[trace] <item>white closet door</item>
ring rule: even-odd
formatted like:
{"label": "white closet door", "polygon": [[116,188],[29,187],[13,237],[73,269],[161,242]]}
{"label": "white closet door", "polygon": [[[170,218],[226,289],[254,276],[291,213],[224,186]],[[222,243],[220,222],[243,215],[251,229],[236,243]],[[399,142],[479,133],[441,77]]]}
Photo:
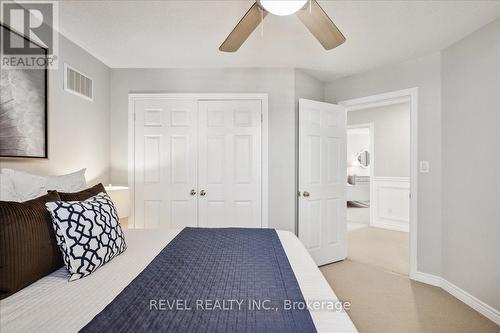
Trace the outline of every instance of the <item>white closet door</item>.
{"label": "white closet door", "polygon": [[135,101],[135,228],[154,228],[192,226],[197,226],[197,196],[192,194],[191,190],[197,190],[197,102],[193,100],[146,99]]}
{"label": "white closet door", "polygon": [[226,100],[222,101],[200,101],[198,122],[199,136],[199,179],[199,185],[200,195],[198,200],[199,214],[199,226],[212,227],[261,227],[261,102],[252,100]]}

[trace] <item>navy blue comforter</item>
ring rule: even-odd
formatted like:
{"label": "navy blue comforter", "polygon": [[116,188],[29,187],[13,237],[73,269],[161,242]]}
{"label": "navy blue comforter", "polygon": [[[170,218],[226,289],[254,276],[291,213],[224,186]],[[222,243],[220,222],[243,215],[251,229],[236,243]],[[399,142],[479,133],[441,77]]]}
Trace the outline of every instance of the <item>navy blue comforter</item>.
{"label": "navy blue comforter", "polygon": [[271,229],[214,228],[184,228],[157,256],[108,306],[83,328],[81,332],[316,332],[311,316],[307,310],[294,309],[291,305],[304,300],[295,276],[289,263],[276,231]]}

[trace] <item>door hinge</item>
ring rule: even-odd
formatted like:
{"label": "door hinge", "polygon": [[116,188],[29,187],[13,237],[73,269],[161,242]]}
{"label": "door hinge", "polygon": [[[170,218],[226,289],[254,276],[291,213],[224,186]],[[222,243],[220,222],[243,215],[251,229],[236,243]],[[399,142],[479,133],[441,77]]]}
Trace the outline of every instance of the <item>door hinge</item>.
{"label": "door hinge", "polygon": [[263,114],[261,112],[261,123],[263,123]]}
{"label": "door hinge", "polygon": [[133,116],[134,123],[136,120],[136,113],[133,114],[134,118]]}

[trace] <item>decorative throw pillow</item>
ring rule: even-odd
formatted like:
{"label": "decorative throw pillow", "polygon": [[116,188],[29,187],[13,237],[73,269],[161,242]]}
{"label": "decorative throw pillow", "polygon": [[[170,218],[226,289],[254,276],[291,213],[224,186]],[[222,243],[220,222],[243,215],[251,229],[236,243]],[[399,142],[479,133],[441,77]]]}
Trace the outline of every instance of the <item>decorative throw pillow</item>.
{"label": "decorative throw pillow", "polygon": [[14,185],[10,176],[6,174],[2,173],[0,173],[0,200],[5,201],[19,201],[17,195],[15,191]]}
{"label": "decorative throw pillow", "polygon": [[114,204],[106,193],[101,193],[84,201],[76,202],[57,201],[47,203],[46,206],[52,216],[52,220],[58,244],[61,250],[65,264],[71,275],[70,281],[84,277],[90,274],[119,254],[126,250],[126,245],[124,236]]}
{"label": "decorative throw pillow", "polygon": [[96,185],[87,189],[77,192],[70,193],[64,192],[58,192],[59,195],[61,199],[61,201],[83,201],[88,199],[100,193],[106,193],[105,187],[100,183]]}
{"label": "decorative throw pillow", "polygon": [[53,229],[51,216],[45,207],[45,203],[60,200],[58,193],[50,193],[36,199],[21,203],[15,202],[0,201],[0,300],[14,293],[56,270],[64,266],[63,259],[59,249]]}
{"label": "decorative throw pillow", "polygon": [[7,174],[12,180],[18,199],[22,201],[30,200],[46,194],[48,190],[53,190],[65,192],[77,192],[85,189],[86,187],[85,173],[86,169],[82,169],[76,172],[59,176],[42,176],[14,170],[10,169],[2,169],[2,173]]}

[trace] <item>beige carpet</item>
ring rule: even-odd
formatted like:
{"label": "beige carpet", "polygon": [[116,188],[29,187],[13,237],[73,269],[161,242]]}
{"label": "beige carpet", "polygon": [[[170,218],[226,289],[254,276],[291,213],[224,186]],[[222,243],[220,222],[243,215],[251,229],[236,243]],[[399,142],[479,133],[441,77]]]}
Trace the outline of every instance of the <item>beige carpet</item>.
{"label": "beige carpet", "polygon": [[500,327],[495,324],[441,289],[409,280],[407,276],[408,264],[404,262],[408,257],[407,236],[380,229],[365,227],[349,231],[348,260],[320,267],[322,272],[340,299],[351,302],[352,306],[349,315],[360,333],[435,333],[473,333],[500,332]]}
{"label": "beige carpet", "polygon": [[404,232],[394,231],[366,226],[362,227],[358,224],[355,228],[351,227],[348,236],[348,256],[351,260],[362,263],[378,266],[387,270],[406,275],[409,275],[409,234]]}

